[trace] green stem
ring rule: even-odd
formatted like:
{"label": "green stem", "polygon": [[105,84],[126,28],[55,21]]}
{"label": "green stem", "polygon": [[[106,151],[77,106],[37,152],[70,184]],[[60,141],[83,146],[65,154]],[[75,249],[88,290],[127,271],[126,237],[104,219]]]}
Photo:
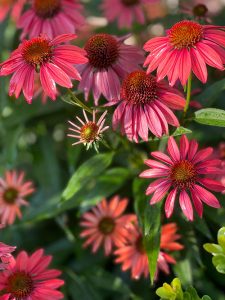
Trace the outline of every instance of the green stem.
{"label": "green stem", "polygon": [[183,112],[184,116],[185,116],[189,108],[191,98],[191,94],[192,80],[192,76],[191,73],[188,79],[187,87],[186,102],[184,109],[184,114]]}
{"label": "green stem", "polygon": [[68,88],[68,92],[71,98],[78,106],[82,108],[88,112],[92,114],[93,113],[92,109],[87,106],[75,96],[73,92],[69,89]]}

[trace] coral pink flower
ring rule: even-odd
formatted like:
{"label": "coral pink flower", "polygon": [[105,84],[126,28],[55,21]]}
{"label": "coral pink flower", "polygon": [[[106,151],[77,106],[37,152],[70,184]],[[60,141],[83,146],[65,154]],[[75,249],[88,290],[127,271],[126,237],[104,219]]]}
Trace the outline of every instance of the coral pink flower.
{"label": "coral pink flower", "polygon": [[31,7],[22,15],[18,22],[18,27],[23,29],[21,39],[28,35],[30,39],[31,38],[39,36],[41,34],[47,34],[51,39],[59,35],[64,34],[71,34],[75,33],[76,29],[80,27],[84,22],[84,18],[82,15],[82,6],[79,0],[30,0]]}
{"label": "coral pink flower", "polygon": [[198,151],[198,143],[193,139],[190,143],[184,134],[180,141],[180,151],[173,137],[169,137],[167,151],[170,156],[158,151],[150,153],[154,157],[162,162],[159,162],[155,160],[149,159],[145,161],[145,164],[151,168],[141,173],[139,177],[148,178],[159,178],[151,183],[146,190],[146,196],[154,193],[150,201],[151,206],[163,199],[165,195],[169,192],[165,204],[165,211],[167,218],[172,215],[176,198],[179,197],[180,206],[184,214],[189,220],[193,221],[193,209],[191,199],[192,199],[196,210],[199,216],[202,217],[203,211],[203,202],[215,208],[219,208],[220,205],[216,197],[206,189],[216,192],[220,192],[224,190],[224,186],[217,181],[203,176],[210,174],[217,174],[221,172],[219,168],[221,161],[217,159],[211,159],[210,156],[214,150],[210,147]]}
{"label": "coral pink flower", "polygon": [[85,99],[88,100],[89,93],[92,90],[95,102],[97,106],[101,93],[109,101],[118,97],[120,86],[120,81],[125,75],[138,67],[138,65],[143,63],[144,59],[142,51],[135,46],[126,45],[122,42],[128,37],[118,38],[108,34],[103,33],[101,34],[96,34],[89,38],[84,48],[85,48],[89,62],[81,67],[80,65],[80,70],[82,78],[78,88],[85,92]]}
{"label": "coral pink flower", "polygon": [[149,131],[156,136],[160,137],[164,134],[168,134],[168,124],[178,127],[179,126],[179,122],[171,109],[183,110],[185,104],[185,100],[177,90],[168,86],[167,82],[158,82],[157,84],[155,77],[151,75],[147,75],[145,71],[134,71],[125,78],[122,84],[120,92],[120,98],[115,99],[108,104],[107,105],[119,104],[113,115],[113,124],[114,130],[120,123],[122,134],[126,134],[129,140],[138,142],[138,135],[146,142],[148,139],[148,133]]}
{"label": "coral pink flower", "polygon": [[[139,279],[142,274],[147,277],[149,273],[149,267],[147,254],[144,246],[143,239],[141,231],[138,227],[137,223],[129,225],[128,229],[127,242],[118,247],[118,248],[114,253],[117,257],[115,260],[116,263],[122,263],[122,270],[125,271],[131,268],[131,277],[135,279]],[[176,260],[172,256],[164,251],[175,251],[183,249],[183,246],[176,241],[181,237],[176,234],[177,228],[176,223],[171,223],[166,225],[162,226],[160,250],[157,263],[157,270],[155,279],[157,279],[157,275],[160,270],[169,275],[169,268],[168,263],[175,264]]]}
{"label": "coral pink flower", "polygon": [[213,178],[221,182],[221,183],[224,187],[224,191],[221,193],[225,194],[225,142],[221,142],[218,147],[217,149],[214,149],[213,158],[220,159],[221,161],[221,167],[220,165],[221,170],[220,174],[214,174]]}
{"label": "coral pink flower", "polygon": [[220,70],[224,70],[223,64],[225,63],[225,37],[224,26],[202,25],[194,21],[184,20],[173,25],[167,32],[166,37],[156,37],[150,40],[144,45],[144,49],[150,53],[147,58],[144,65],[148,66],[147,73],[149,73],[156,69],[157,69],[157,80],[160,81],[166,76],[168,76],[169,83],[173,86],[179,78],[183,86],[185,84],[192,71],[196,75],[198,79],[204,83],[207,81],[207,71],[206,64]]}
{"label": "coral pink flower", "polygon": [[112,251],[112,247],[115,245],[118,246],[124,243],[127,236],[126,224],[127,224],[136,218],[136,216],[127,214],[122,215],[126,208],[128,203],[128,199],[120,199],[119,196],[115,196],[108,202],[104,199],[97,206],[93,208],[91,212],[86,212],[83,216],[83,218],[80,225],[85,228],[81,233],[80,236],[87,239],[84,244],[84,248],[92,244],[92,252],[96,252],[103,243],[105,255],[109,255]]}
{"label": "coral pink flower", "polygon": [[133,23],[136,22],[144,25],[145,19],[143,8],[144,4],[146,4],[157,1],[147,0],[113,0],[115,1],[107,0],[103,0],[103,2],[101,6],[104,12],[105,17],[107,18],[109,22],[111,22],[117,19],[119,28],[124,28],[122,27],[131,28]]}
{"label": "coral pink flower", "polygon": [[73,133],[67,135],[68,136],[79,140],[74,143],[71,145],[83,144],[87,147],[87,151],[93,145],[96,151],[98,151],[98,144],[101,139],[102,141],[102,136],[104,131],[105,131],[110,127],[108,126],[104,126],[105,121],[105,117],[107,113],[107,111],[105,111],[99,119],[100,120],[96,121],[96,111],[94,110],[93,112],[92,121],[89,120],[84,110],[83,109],[83,113],[85,120],[86,121],[82,121],[77,115],[76,117],[79,122],[80,122],[79,126],[70,121],[68,121],[71,126],[73,126],[68,129]]}
{"label": "coral pink flower", "polygon": [[9,12],[14,21],[17,21],[19,18],[21,14],[23,8],[26,1],[27,0],[0,0],[0,23],[5,19]]}
{"label": "coral pink flower", "polygon": [[20,219],[22,216],[20,209],[20,206],[24,205],[28,205],[27,200],[26,202],[25,197],[33,193],[34,191],[33,183],[30,181],[24,182],[24,172],[17,173],[16,171],[7,171],[5,174],[5,178],[0,178],[0,219],[3,224],[13,224],[17,215]]}
{"label": "coral pink flower", "polygon": [[0,270],[6,269],[7,267],[8,261],[9,263],[9,258],[11,257],[11,253],[17,248],[15,247],[9,246],[5,244],[0,242]]}
{"label": "coral pink flower", "polygon": [[31,103],[34,93],[34,86],[35,74],[39,74],[42,87],[44,91],[51,99],[55,100],[57,94],[56,83],[64,87],[69,88],[73,87],[71,80],[72,79],[80,80],[80,75],[73,65],[74,64],[81,64],[87,62],[84,50],[72,45],[59,45],[62,43],[76,38],[76,35],[68,34],[57,36],[52,41],[43,35],[29,40],[24,40],[15,51],[11,54],[10,58],[0,65],[0,75],[4,76],[14,73],[10,81],[9,92],[10,97],[14,94],[17,99],[22,91],[28,103]]}
{"label": "coral pink flower", "polygon": [[64,281],[57,278],[62,273],[55,269],[47,269],[52,259],[52,256],[45,256],[42,249],[39,249],[30,256],[24,251],[20,252],[15,260],[12,256],[9,262],[8,269],[0,273],[0,291],[1,299],[8,300],[57,300],[65,298],[60,291],[56,290],[63,285]]}
{"label": "coral pink flower", "polygon": [[212,21],[210,17],[210,13],[206,3],[203,3],[208,1],[197,0],[193,0],[188,3],[181,3],[181,12],[196,19],[198,21],[204,21],[208,23],[211,23]]}

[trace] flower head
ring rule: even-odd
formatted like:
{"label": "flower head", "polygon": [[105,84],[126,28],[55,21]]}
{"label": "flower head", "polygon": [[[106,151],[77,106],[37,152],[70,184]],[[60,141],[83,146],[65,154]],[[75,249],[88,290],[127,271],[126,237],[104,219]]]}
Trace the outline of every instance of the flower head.
{"label": "flower head", "polygon": [[17,215],[20,219],[22,216],[20,209],[20,206],[24,205],[28,205],[27,200],[26,202],[25,197],[33,193],[34,191],[33,183],[30,181],[24,182],[24,172],[17,173],[16,171],[7,171],[5,174],[5,178],[0,178],[0,219],[3,224],[13,224]]}
{"label": "flower head", "polygon": [[[117,256],[115,260],[116,263],[122,263],[122,270],[125,271],[131,268],[131,276],[135,279],[139,279],[141,275],[148,276],[149,272],[149,268],[147,252],[146,252],[141,231],[136,222],[134,224],[130,224],[128,228],[127,242],[116,248],[119,248],[113,253]],[[160,250],[157,263],[157,274],[161,269],[164,273],[169,274],[169,268],[168,263],[176,264],[176,262],[174,258],[164,251],[174,251],[183,249],[183,246],[176,241],[181,237],[176,233],[177,227],[175,223],[171,223],[166,225],[162,226]]]}
{"label": "flower head", "polygon": [[224,70],[223,64],[225,63],[225,37],[224,26],[202,25],[194,21],[184,20],[173,25],[167,32],[166,37],[156,37],[150,40],[145,44],[144,49],[150,53],[147,58],[144,65],[148,66],[147,73],[149,73],[157,69],[157,80],[160,81],[167,75],[171,86],[173,86],[179,78],[182,85],[185,85],[192,71],[201,82],[205,83],[207,80],[207,71],[206,64],[220,70]]}
{"label": "flower head", "polygon": [[104,12],[105,17],[106,17],[109,22],[112,22],[117,19],[119,28],[131,28],[133,23],[136,22],[140,24],[144,24],[145,20],[143,8],[144,4],[146,4],[157,1],[147,0],[114,0],[113,2],[110,0],[103,0],[103,2],[101,6]]}
{"label": "flower head", "polygon": [[108,101],[119,97],[120,81],[125,75],[138,67],[138,65],[143,63],[144,57],[142,51],[135,46],[130,46],[123,43],[127,37],[120,38],[104,33],[96,34],[89,38],[84,48],[87,53],[88,63],[79,67],[82,79],[81,80],[78,88],[85,92],[85,99],[88,100],[89,93],[92,90],[95,102],[97,106],[101,93]]}
{"label": "flower head", "polygon": [[21,38],[22,39],[28,35],[30,39],[31,38],[36,37],[43,33],[48,35],[51,39],[59,35],[64,34],[71,34],[75,33],[76,29],[80,27],[84,22],[84,18],[82,15],[82,6],[79,0],[30,0],[30,7],[21,17],[18,22],[18,27],[22,29],[22,33]]}
{"label": "flower head", "polygon": [[57,278],[61,273],[60,271],[53,269],[47,269],[52,259],[52,256],[45,256],[43,250],[39,249],[30,256],[24,251],[20,252],[15,260],[12,256],[9,262],[8,269],[0,273],[0,293],[4,299],[17,300],[43,300],[41,299],[50,300],[56,300],[63,299],[63,294],[59,291],[57,289],[64,284],[64,281]]}
{"label": "flower head", "polygon": [[9,246],[5,244],[0,242],[0,270],[3,270],[7,268],[7,265],[9,261],[10,256],[11,258],[11,253],[17,248],[15,247]]}
{"label": "flower head", "polygon": [[119,196],[114,196],[108,203],[104,198],[97,206],[93,208],[91,212],[86,212],[83,216],[80,225],[85,228],[81,233],[80,236],[86,239],[84,246],[85,247],[92,245],[92,252],[96,252],[103,243],[105,255],[109,255],[112,251],[112,247],[115,245],[118,246],[124,243],[126,239],[127,235],[126,225],[130,222],[135,219],[135,215],[122,215],[126,208],[128,204],[128,199],[120,199]]}
{"label": "flower head", "polygon": [[147,75],[145,71],[140,70],[131,72],[123,81],[120,92],[120,97],[113,100],[107,105],[119,104],[113,115],[113,127],[115,128],[119,123],[121,126],[121,132],[126,134],[129,140],[138,142],[138,135],[146,142],[148,139],[148,133],[149,131],[156,136],[160,137],[164,134],[168,134],[168,124],[178,127],[179,126],[179,122],[171,109],[182,110],[185,104],[185,100],[182,96],[176,89],[169,87],[167,83],[163,82],[157,82],[155,77],[151,75]]}
{"label": "flower head", "polygon": [[221,183],[224,187],[224,191],[221,193],[225,194],[225,142],[221,142],[215,150],[214,148],[213,156],[215,159],[219,159],[221,160],[221,164],[220,169],[221,167],[221,172],[218,174],[216,174],[212,175],[212,179],[213,178],[221,182]]}
{"label": "flower head", "polygon": [[80,75],[73,65],[74,64],[81,64],[87,61],[84,50],[72,45],[59,45],[62,43],[73,39],[77,36],[70,34],[65,34],[57,37],[52,40],[43,35],[29,40],[24,40],[5,62],[0,65],[0,76],[4,76],[14,73],[10,81],[9,90],[10,97],[14,94],[17,99],[22,91],[28,103],[31,103],[34,93],[34,83],[36,74],[40,75],[40,80],[44,91],[51,99],[55,100],[57,94],[56,83],[64,87],[68,88],[72,87],[71,79],[80,80]]}
{"label": "flower head", "polygon": [[73,126],[68,129],[72,132],[67,136],[74,138],[79,140],[72,144],[73,145],[81,144],[81,143],[85,145],[88,149],[93,145],[97,152],[98,148],[98,142],[102,139],[102,135],[104,131],[105,131],[110,127],[108,126],[104,126],[105,122],[105,117],[107,113],[107,111],[105,111],[99,119],[100,120],[96,121],[96,111],[94,110],[93,112],[92,121],[88,119],[88,118],[84,109],[83,113],[85,120],[81,120],[77,115],[76,117],[79,122],[79,126],[70,121],[68,121],[71,126]]}
{"label": "flower head", "polygon": [[195,19],[198,21],[204,21],[208,23],[211,23],[212,21],[210,17],[209,18],[210,13],[206,1],[198,0],[193,0],[188,3],[182,3],[181,6],[181,12],[182,12]]}
{"label": "flower head", "polygon": [[27,0],[1,0],[0,3],[0,24],[5,19],[9,12],[14,21],[17,21],[19,18],[23,9],[24,5],[26,1]]}
{"label": "flower head", "polygon": [[167,151],[169,156],[161,152],[157,151],[150,154],[161,162],[151,159],[145,160],[145,164],[151,168],[141,173],[139,177],[148,178],[158,178],[149,185],[146,191],[146,196],[154,193],[150,201],[152,205],[163,199],[165,195],[169,192],[165,204],[165,211],[167,218],[172,215],[176,198],[179,197],[180,206],[184,214],[189,220],[193,221],[193,209],[191,199],[192,199],[196,210],[199,216],[202,217],[203,211],[203,202],[215,208],[219,208],[220,205],[216,197],[206,189],[216,192],[220,192],[224,190],[224,186],[219,182],[204,176],[210,174],[216,174],[220,173],[220,169],[219,169],[221,161],[217,159],[211,159],[210,156],[214,150],[211,147],[198,151],[198,143],[194,140],[189,142],[186,136],[182,135],[180,142],[180,150],[178,147],[173,137],[169,137]]}

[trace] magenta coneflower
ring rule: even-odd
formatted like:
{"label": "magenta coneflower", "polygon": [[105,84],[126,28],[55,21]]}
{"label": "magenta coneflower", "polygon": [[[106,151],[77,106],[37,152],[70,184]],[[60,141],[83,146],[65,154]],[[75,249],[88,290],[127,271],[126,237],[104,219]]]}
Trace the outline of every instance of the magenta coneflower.
{"label": "magenta coneflower", "polygon": [[[131,268],[131,277],[135,279],[139,279],[142,274],[147,277],[149,273],[149,269],[148,258],[145,248],[141,231],[136,222],[135,224],[130,224],[128,228],[127,241],[126,243],[120,245],[114,253],[117,257],[115,260],[116,263],[122,263],[122,270],[125,271]],[[157,279],[157,275],[160,270],[169,275],[169,263],[174,264],[177,262],[172,256],[164,251],[175,251],[183,249],[183,246],[176,241],[181,237],[176,234],[177,228],[176,223],[171,223],[166,225],[162,226],[160,250],[157,263],[157,270],[156,274],[155,279]]]}
{"label": "magenta coneflower", "polygon": [[137,69],[139,64],[142,64],[144,60],[143,52],[135,46],[125,45],[123,42],[127,37],[118,38],[108,34],[102,33],[100,34],[96,34],[89,38],[84,48],[86,51],[89,62],[79,68],[82,78],[78,88],[85,92],[85,99],[88,100],[89,93],[92,91],[96,106],[101,94],[109,101],[118,97],[120,86],[120,80],[127,74],[135,69]]}
{"label": "magenta coneflower", "polygon": [[158,151],[150,153],[154,157],[162,162],[159,162],[155,160],[149,159],[145,161],[145,164],[151,168],[141,173],[139,177],[148,178],[158,178],[149,185],[146,191],[146,196],[154,193],[150,201],[151,206],[163,199],[165,195],[169,192],[165,204],[165,213],[168,218],[172,215],[174,208],[175,201],[178,195],[181,209],[188,220],[193,220],[193,209],[191,199],[192,199],[196,210],[199,216],[202,217],[203,211],[203,202],[215,208],[219,208],[220,205],[216,197],[206,189],[216,192],[220,192],[224,190],[224,186],[220,182],[206,177],[205,175],[212,174],[216,174],[220,173],[220,169],[219,169],[221,161],[217,159],[211,159],[210,156],[214,150],[210,147],[198,151],[198,143],[193,139],[190,143],[184,134],[180,141],[180,150],[178,147],[173,137],[169,137],[167,151],[170,156]]}
{"label": "magenta coneflower", "polygon": [[156,82],[156,78],[151,75],[147,75],[145,71],[135,71],[126,76],[122,84],[120,92],[120,97],[115,99],[108,104],[107,105],[119,104],[113,115],[113,125],[114,129],[120,124],[122,134],[126,134],[129,140],[138,142],[138,135],[146,142],[148,139],[148,134],[149,130],[155,136],[160,137],[164,134],[168,134],[168,124],[178,127],[179,125],[179,121],[171,109],[183,110],[185,104],[185,100],[182,96],[176,89],[172,88],[165,82]]}
{"label": "magenta coneflower", "polygon": [[0,219],[3,224],[13,224],[17,215],[20,219],[22,216],[20,209],[20,206],[24,205],[28,205],[27,200],[26,202],[25,197],[33,193],[34,191],[33,182],[29,181],[24,182],[24,172],[17,173],[16,171],[7,171],[5,174],[5,178],[0,178]]}
{"label": "magenta coneflower", "polygon": [[86,114],[85,110],[83,110],[84,120],[85,121],[81,120],[77,115],[76,117],[79,122],[79,126],[70,121],[68,121],[71,126],[73,126],[68,129],[72,132],[66,136],[68,136],[76,139],[77,141],[71,145],[83,144],[86,146],[87,150],[93,145],[97,152],[98,150],[98,143],[102,138],[104,130],[105,131],[110,127],[108,126],[104,126],[105,122],[105,117],[107,113],[107,111],[104,112],[101,116],[97,122],[96,117],[96,112],[95,110],[93,111],[92,120],[89,120]]}
{"label": "magenta coneflower", "polygon": [[104,14],[108,21],[111,22],[115,20],[118,20],[118,24],[119,28],[131,28],[132,24],[136,22],[140,24],[144,24],[145,20],[144,12],[143,8],[144,4],[146,4],[157,1],[147,0],[113,0],[115,1],[107,0],[103,0],[103,2],[101,6],[104,12]]}
{"label": "magenta coneflower", "polygon": [[6,269],[9,261],[10,256],[11,258],[11,253],[17,248],[15,247],[9,246],[5,244],[0,242],[0,271]]}
{"label": "magenta coneflower", "polygon": [[62,273],[55,269],[47,269],[52,259],[52,256],[45,256],[43,250],[39,249],[30,256],[24,251],[20,252],[15,260],[12,256],[9,262],[8,269],[0,273],[0,291],[1,299],[8,300],[57,300],[65,298],[60,291],[56,290],[63,285],[64,281],[57,278]]}
{"label": "magenta coneflower", "polygon": [[34,93],[34,86],[35,74],[38,73],[44,91],[51,99],[55,100],[57,94],[56,83],[64,87],[69,88],[73,86],[71,79],[80,80],[80,75],[73,64],[81,64],[87,62],[84,50],[72,45],[60,45],[61,43],[70,41],[76,38],[76,35],[70,34],[64,34],[66,35],[61,35],[51,40],[47,36],[43,35],[29,40],[24,40],[5,62],[0,65],[0,76],[4,76],[14,73],[10,81],[9,90],[10,97],[14,94],[17,99],[22,91],[28,103],[31,103]]}
{"label": "magenta coneflower", "polygon": [[221,142],[215,150],[214,148],[213,158],[222,160],[221,161],[221,163],[220,167],[221,171],[220,174],[214,174],[212,177],[212,178],[217,180],[221,182],[221,183],[224,187],[224,191],[221,193],[225,194],[225,142]]}
{"label": "magenta coneflower", "polygon": [[76,29],[80,27],[84,22],[84,18],[82,15],[82,6],[79,0],[30,0],[30,7],[21,17],[18,22],[18,27],[23,29],[21,39],[28,35],[30,39],[31,38],[39,36],[41,34],[47,34],[49,38],[53,38],[59,35],[64,34],[71,34],[75,33]]}
{"label": "magenta coneflower", "polygon": [[204,83],[207,81],[207,71],[206,64],[211,66],[220,70],[224,70],[223,64],[225,63],[225,37],[224,26],[202,25],[194,21],[184,20],[173,25],[167,32],[166,37],[154,37],[145,44],[144,49],[150,53],[147,58],[144,65],[148,66],[147,73],[149,73],[156,69],[157,69],[157,80],[160,81],[166,76],[168,76],[169,83],[173,86],[179,78],[183,86],[185,84],[192,71],[196,75],[198,79]]}
{"label": "magenta coneflower", "polygon": [[210,13],[206,3],[204,3],[208,1],[198,0],[193,0],[188,3],[182,2],[181,3],[181,12],[188,15],[189,16],[196,19],[198,21],[204,21],[208,23],[211,23],[212,21],[210,17]]}
{"label": "magenta coneflower", "polygon": [[92,244],[92,252],[95,253],[99,248],[102,244],[104,247],[104,251],[105,255],[109,255],[112,251],[113,245],[119,246],[124,243],[127,237],[127,232],[126,225],[130,222],[136,219],[136,216],[132,214],[123,214],[128,204],[128,199],[120,199],[119,196],[115,196],[108,202],[104,199],[95,207],[90,212],[86,212],[83,216],[80,225],[85,228],[80,235],[83,238],[87,238],[83,246],[86,247]]}
{"label": "magenta coneflower", "polygon": [[19,18],[22,12],[24,5],[26,1],[27,0],[1,0],[0,3],[0,23],[5,19],[9,12],[14,21],[17,21]]}

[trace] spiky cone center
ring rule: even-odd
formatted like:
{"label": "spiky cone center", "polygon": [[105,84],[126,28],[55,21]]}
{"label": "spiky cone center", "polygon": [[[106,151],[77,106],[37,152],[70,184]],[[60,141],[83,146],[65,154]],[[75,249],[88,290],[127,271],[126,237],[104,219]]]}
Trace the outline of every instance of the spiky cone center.
{"label": "spiky cone center", "polygon": [[180,189],[187,189],[191,188],[194,183],[196,182],[197,174],[195,167],[192,163],[186,160],[182,160],[181,162],[175,163],[171,170],[171,174],[170,177],[172,181],[174,186]]}
{"label": "spiky cone center", "polygon": [[126,6],[132,6],[136,5],[140,3],[140,0],[121,0],[122,3]]}
{"label": "spiky cone center", "polygon": [[107,217],[105,217],[101,219],[98,225],[98,227],[101,233],[105,235],[109,235],[110,234],[114,231],[115,227],[115,220],[114,222],[113,218]]}
{"label": "spiky cone center", "polygon": [[99,134],[99,127],[95,122],[91,122],[91,121],[81,127],[80,132],[80,136],[84,143],[90,143],[94,141],[97,141],[100,135]]}
{"label": "spiky cone center", "polygon": [[144,243],[142,235],[138,235],[140,236],[137,238],[135,246],[136,246],[136,250],[140,253],[143,254],[147,251],[145,251]]}
{"label": "spiky cone center", "polygon": [[18,190],[12,187],[7,188],[4,192],[3,195],[3,197],[4,201],[8,204],[14,204],[18,196]]}
{"label": "spiky cone center", "polygon": [[12,296],[12,299],[21,300],[27,299],[32,292],[34,288],[33,280],[32,279],[30,275],[23,271],[17,271],[8,277],[7,287],[6,288],[8,294],[9,292]]}
{"label": "spiky cone center", "polygon": [[52,55],[52,46],[51,46],[49,41],[46,39],[42,37],[38,37],[24,42],[21,50],[22,56],[26,62],[36,67],[40,66],[44,63],[51,61]]}
{"label": "spiky cone center", "polygon": [[61,0],[34,0],[33,8],[38,16],[45,19],[54,17],[60,10],[61,6]]}
{"label": "spiky cone center", "polygon": [[84,48],[86,50],[88,59],[89,59],[89,63],[95,68],[100,69],[107,69],[113,65],[117,60],[119,56],[119,48],[117,40],[112,36],[108,34],[97,34],[89,38]]}
{"label": "spiky cone center", "polygon": [[194,6],[192,10],[194,16],[199,17],[203,17],[207,14],[208,10],[207,6],[206,6],[203,4],[197,4],[199,5]]}
{"label": "spiky cone center", "polygon": [[196,22],[192,21],[184,20],[173,25],[169,32],[169,40],[172,46],[177,49],[189,48],[195,46],[196,43],[200,41],[203,35],[203,29],[202,25],[201,25]]}
{"label": "spiky cone center", "polygon": [[147,104],[157,99],[157,85],[155,77],[151,75],[147,75],[146,72],[142,71],[135,71],[131,73],[124,79],[124,80],[122,84],[120,95],[121,95],[121,99],[125,100],[131,104],[137,105],[138,104]]}

